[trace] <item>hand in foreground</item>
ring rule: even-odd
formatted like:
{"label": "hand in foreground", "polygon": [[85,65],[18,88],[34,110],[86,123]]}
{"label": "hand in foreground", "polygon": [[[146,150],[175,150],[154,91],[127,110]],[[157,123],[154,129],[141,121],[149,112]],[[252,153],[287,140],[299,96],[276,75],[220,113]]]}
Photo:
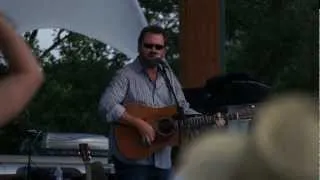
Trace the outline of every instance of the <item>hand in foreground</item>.
{"label": "hand in foreground", "polygon": [[7,123],[15,116],[21,112],[36,93],[42,84],[44,80],[44,76],[42,72],[41,67],[37,59],[33,54],[31,48],[25,42],[23,38],[15,32],[14,28],[1,11],[0,14],[0,50],[8,64],[9,69],[8,70],[9,72],[1,77],[0,86],[0,128]]}

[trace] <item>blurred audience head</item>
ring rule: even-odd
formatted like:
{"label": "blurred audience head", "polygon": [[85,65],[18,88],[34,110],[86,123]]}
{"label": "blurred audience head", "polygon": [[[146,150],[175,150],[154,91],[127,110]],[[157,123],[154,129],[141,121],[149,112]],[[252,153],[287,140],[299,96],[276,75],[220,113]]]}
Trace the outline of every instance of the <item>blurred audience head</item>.
{"label": "blurred audience head", "polygon": [[207,180],[211,179],[226,180],[270,180],[298,180],[302,179],[307,180],[315,179],[319,171],[317,168],[318,156],[318,117],[318,102],[308,96],[301,94],[287,94],[274,97],[262,103],[256,113],[255,119],[256,123],[255,127],[250,134],[230,133],[219,133],[211,132],[204,135],[197,140],[190,144],[188,148],[183,152],[179,162],[180,166],[177,172],[177,176],[185,180]]}

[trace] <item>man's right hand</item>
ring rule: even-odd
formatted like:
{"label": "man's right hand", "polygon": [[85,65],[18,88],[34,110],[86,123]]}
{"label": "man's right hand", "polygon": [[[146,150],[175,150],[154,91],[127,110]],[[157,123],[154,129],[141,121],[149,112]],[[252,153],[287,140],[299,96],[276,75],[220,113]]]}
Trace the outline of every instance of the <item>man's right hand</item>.
{"label": "man's right hand", "polygon": [[124,112],[124,113],[121,118],[121,119],[125,120],[125,122],[131,125],[136,128],[139,132],[144,142],[145,141],[147,142],[145,143],[151,144],[155,139],[155,132],[152,126],[148,123],[142,119],[140,118],[135,117],[126,112]]}
{"label": "man's right hand", "polygon": [[152,126],[148,123],[141,119],[137,119],[137,123],[138,122],[136,126],[140,134],[144,141],[146,141],[146,143],[150,145],[155,139],[155,132]]}

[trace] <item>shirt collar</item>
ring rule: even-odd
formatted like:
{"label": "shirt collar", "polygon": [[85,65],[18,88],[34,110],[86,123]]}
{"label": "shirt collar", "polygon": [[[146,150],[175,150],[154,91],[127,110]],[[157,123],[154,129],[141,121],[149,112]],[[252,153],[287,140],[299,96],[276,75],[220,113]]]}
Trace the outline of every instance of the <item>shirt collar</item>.
{"label": "shirt collar", "polygon": [[135,70],[139,73],[144,72],[144,67],[143,67],[139,58],[138,56],[134,61],[133,64]]}

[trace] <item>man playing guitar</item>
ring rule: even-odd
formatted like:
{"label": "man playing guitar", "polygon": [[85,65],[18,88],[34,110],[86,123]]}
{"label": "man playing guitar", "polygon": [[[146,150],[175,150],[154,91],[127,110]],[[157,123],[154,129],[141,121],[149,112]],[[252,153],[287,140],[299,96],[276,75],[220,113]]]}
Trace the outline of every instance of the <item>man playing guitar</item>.
{"label": "man playing guitar", "polygon": [[[147,108],[136,106],[131,107],[131,112],[126,104],[134,103],[154,108],[160,108],[178,105],[181,109],[183,114],[190,115],[199,113],[190,108],[188,103],[185,98],[180,83],[164,59],[166,53],[167,37],[163,28],[156,26],[148,26],[142,30],[138,39],[138,50],[139,54],[133,63],[129,64],[117,72],[116,76],[112,80],[100,99],[99,110],[103,118],[110,122],[132,127],[136,130],[142,139],[145,145],[152,145],[157,139],[157,133],[153,126],[144,119],[143,115],[138,116],[140,110],[146,112],[153,112],[155,116],[160,110]],[[171,148],[170,144],[165,146],[163,145],[151,154],[145,157],[141,153],[141,158],[129,158],[120,151],[119,143],[117,143],[116,129],[116,125],[112,125],[110,135],[110,146],[115,165],[116,172],[119,180],[147,180],[149,179],[168,180],[170,176],[171,164]],[[225,122],[219,119],[216,123],[217,126],[223,126]],[[124,146],[133,142],[122,138]],[[118,134],[126,135],[126,130],[119,130]],[[126,138],[132,137],[134,135],[129,133]],[[164,74],[161,68],[167,69]],[[151,120],[152,118],[152,113],[148,113]],[[133,129],[127,129],[128,132]],[[167,112],[171,112],[169,108]],[[130,149],[126,152],[130,153]],[[121,148],[125,151],[127,149]]]}

